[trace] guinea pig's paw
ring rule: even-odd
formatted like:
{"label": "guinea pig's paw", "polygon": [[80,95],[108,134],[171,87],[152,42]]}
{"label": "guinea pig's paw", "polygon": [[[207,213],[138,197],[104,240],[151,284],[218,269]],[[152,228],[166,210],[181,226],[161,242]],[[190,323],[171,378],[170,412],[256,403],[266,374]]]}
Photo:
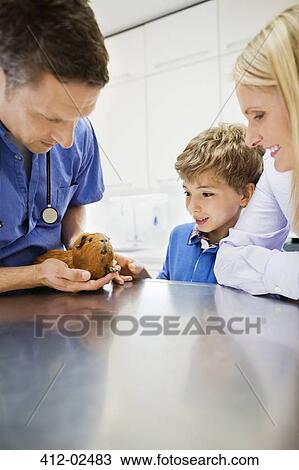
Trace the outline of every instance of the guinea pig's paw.
{"label": "guinea pig's paw", "polygon": [[119,269],[115,267],[110,266],[106,268],[107,272],[107,274],[110,273],[114,273],[119,271]]}

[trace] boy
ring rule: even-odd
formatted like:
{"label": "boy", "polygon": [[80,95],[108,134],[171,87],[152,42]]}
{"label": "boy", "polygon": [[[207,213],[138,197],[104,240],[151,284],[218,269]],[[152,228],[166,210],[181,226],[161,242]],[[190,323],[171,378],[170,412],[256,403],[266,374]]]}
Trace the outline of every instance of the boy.
{"label": "boy", "polygon": [[218,127],[208,129],[192,139],[182,154],[177,157],[175,167],[180,177],[183,181],[183,187],[186,197],[186,208],[196,222],[177,226],[171,233],[165,261],[158,278],[179,281],[217,283],[214,273],[214,266],[220,240],[228,235],[230,229],[236,224],[242,209],[246,207],[254,191],[255,186],[262,172],[263,163],[262,156],[264,152],[261,147],[250,149],[245,145],[245,127],[240,125],[223,124]]}

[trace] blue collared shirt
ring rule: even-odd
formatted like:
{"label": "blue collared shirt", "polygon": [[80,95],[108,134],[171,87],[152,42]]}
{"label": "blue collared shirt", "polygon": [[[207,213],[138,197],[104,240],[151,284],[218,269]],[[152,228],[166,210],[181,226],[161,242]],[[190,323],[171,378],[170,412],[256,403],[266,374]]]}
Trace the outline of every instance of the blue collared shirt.
{"label": "blue collared shirt", "polygon": [[23,158],[18,149],[7,136],[7,132],[4,126],[0,123],[0,266],[16,266],[32,264],[33,260],[46,250],[56,248],[62,249],[61,234],[61,221],[68,207],[83,205],[100,200],[103,194],[104,188],[99,150],[95,134],[90,122],[87,118],[83,118],[78,121],[75,131],[74,142],[71,148],[65,149],[57,144],[51,149],[51,179],[52,187],[51,191],[52,205],[58,212],[58,219],[56,223],[51,225],[45,224],[41,218],[41,212],[47,205],[46,154],[32,154],[31,180],[27,181]]}
{"label": "blue collared shirt", "polygon": [[205,235],[198,230],[194,224],[190,223],[176,226],[171,233],[167,250],[166,258],[164,262],[163,267],[157,278],[162,279],[181,281],[194,282],[217,283],[214,273],[214,267],[216,256],[218,249],[218,245],[211,244]]}

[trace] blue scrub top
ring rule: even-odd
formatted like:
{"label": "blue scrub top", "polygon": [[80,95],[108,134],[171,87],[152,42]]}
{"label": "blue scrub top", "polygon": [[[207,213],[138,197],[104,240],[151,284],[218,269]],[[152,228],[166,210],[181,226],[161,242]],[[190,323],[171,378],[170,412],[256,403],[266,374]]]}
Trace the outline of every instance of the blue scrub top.
{"label": "blue scrub top", "polygon": [[32,154],[31,180],[27,181],[23,159],[18,149],[9,139],[6,135],[6,130],[0,122],[0,266],[13,266],[30,265],[36,257],[47,250],[55,248],[62,249],[61,234],[61,221],[66,211],[69,206],[78,206],[101,200],[104,190],[103,178],[98,145],[94,131],[90,122],[87,118],[83,118],[78,121],[75,131],[74,142],[71,148],[65,149],[57,144],[51,150],[51,160],[52,206],[58,210],[58,219],[56,223],[51,225],[45,224],[41,218],[41,212],[47,205],[46,154]]}

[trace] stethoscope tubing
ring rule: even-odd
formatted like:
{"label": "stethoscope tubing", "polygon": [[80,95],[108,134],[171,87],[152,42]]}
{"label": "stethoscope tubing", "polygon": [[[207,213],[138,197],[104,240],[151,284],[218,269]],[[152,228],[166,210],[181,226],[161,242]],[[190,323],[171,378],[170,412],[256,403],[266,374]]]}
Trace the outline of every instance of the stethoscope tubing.
{"label": "stethoscope tubing", "polygon": [[50,160],[51,156],[50,155],[50,151],[48,151],[46,155],[46,165],[47,183],[47,206],[50,207],[51,207],[51,162]]}
{"label": "stethoscope tubing", "polygon": [[50,151],[48,151],[46,155],[46,165],[47,187],[47,197],[46,195],[47,203],[47,207],[44,208],[41,213],[41,217],[44,223],[49,224],[53,224],[57,222],[58,218],[58,211],[53,206],[52,208],[51,179],[51,158]]}

